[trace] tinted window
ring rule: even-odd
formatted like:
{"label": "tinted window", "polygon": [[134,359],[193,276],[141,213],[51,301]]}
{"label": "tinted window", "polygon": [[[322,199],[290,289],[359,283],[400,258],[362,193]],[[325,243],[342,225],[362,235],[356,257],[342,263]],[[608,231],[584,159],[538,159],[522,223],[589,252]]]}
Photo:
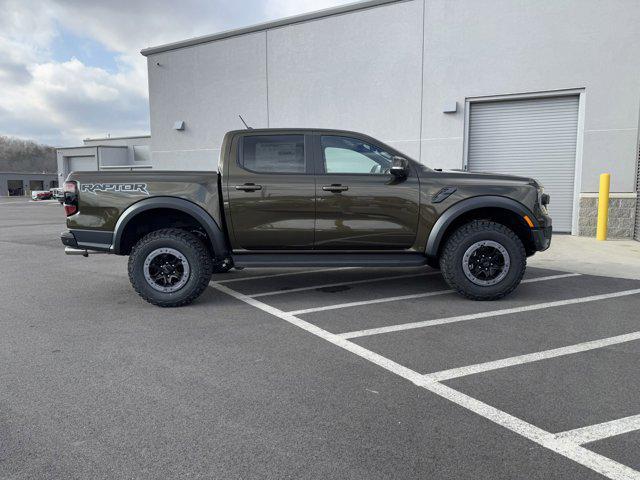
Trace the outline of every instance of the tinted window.
{"label": "tinted window", "polygon": [[326,173],[388,174],[392,161],[392,155],[385,151],[375,146],[354,138],[337,136],[322,136],[321,141],[322,148]]}
{"label": "tinted window", "polygon": [[242,164],[246,169],[257,172],[272,173],[306,173],[304,150],[304,135],[275,135],[265,136],[248,136],[243,138],[243,145]]}

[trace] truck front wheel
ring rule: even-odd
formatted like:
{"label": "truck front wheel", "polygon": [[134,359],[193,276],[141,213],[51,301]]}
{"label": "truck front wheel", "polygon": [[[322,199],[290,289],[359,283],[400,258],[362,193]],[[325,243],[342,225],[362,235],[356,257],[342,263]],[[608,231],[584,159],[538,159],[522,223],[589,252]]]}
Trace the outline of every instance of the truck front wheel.
{"label": "truck front wheel", "polygon": [[200,296],[207,286],[213,271],[213,264],[210,254],[201,239],[189,232],[174,228],[169,228],[150,232],[135,244],[129,256],[128,271],[130,280],[137,293],[149,303],[163,307],[174,307],[187,305]]}
{"label": "truck front wheel", "polygon": [[460,227],[450,236],[445,245],[440,258],[440,267],[445,280],[456,291],[466,297],[475,300],[495,300],[503,297],[513,291],[521,282],[526,266],[526,253],[522,242],[512,230],[501,224],[487,220],[474,220]]}

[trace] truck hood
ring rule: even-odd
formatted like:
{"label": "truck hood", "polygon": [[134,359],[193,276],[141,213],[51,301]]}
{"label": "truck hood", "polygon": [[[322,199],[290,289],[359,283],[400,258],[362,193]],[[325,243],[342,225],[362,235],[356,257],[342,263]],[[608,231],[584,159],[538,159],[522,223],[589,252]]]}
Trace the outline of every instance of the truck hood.
{"label": "truck hood", "polygon": [[525,185],[529,185],[537,188],[541,186],[539,182],[533,178],[511,175],[486,172],[468,172],[460,170],[441,170],[441,173],[451,179],[472,180],[476,179],[480,181],[495,181],[498,183],[502,182],[509,183],[517,183]]}

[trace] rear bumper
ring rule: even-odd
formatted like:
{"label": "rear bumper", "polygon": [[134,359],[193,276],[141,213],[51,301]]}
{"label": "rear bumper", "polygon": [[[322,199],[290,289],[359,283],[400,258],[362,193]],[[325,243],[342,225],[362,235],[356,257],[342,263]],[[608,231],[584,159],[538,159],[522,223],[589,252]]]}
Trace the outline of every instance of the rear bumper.
{"label": "rear bumper", "polygon": [[60,234],[61,243],[66,247],[69,247],[73,249],[82,249],[103,252],[112,252],[113,232],[109,232],[93,230],[86,230],[76,229],[74,230],[65,231]]}
{"label": "rear bumper", "polygon": [[77,242],[75,238],[75,237],[71,231],[63,231],[65,232],[61,232],[60,237],[62,244],[67,247],[77,248],[78,246]]}

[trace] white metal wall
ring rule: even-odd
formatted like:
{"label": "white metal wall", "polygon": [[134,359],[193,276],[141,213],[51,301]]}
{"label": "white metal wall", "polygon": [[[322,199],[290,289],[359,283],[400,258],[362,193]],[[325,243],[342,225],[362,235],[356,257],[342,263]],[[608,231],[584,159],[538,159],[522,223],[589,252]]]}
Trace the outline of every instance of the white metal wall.
{"label": "white metal wall", "polygon": [[573,96],[478,102],[470,103],[467,160],[468,170],[476,172],[490,172],[532,177],[540,181],[551,196],[550,213],[553,219],[554,231],[571,232],[574,201],[574,189],[579,97]]}
{"label": "white metal wall", "polygon": [[[241,127],[239,113],[253,126],[323,126],[359,130],[388,142],[431,167],[456,168],[462,167],[464,116],[462,107],[455,113],[443,113],[444,107],[456,102],[461,106],[466,98],[569,89],[585,90],[581,146],[581,192],[596,192],[603,164],[612,175],[611,192],[634,192],[640,97],[640,62],[636,61],[640,45],[640,2],[632,0],[542,0],[521,3],[512,0],[409,0],[264,30],[174,50],[152,53],[148,58],[153,168],[186,170],[214,168],[224,131]],[[177,132],[172,126],[181,119],[187,128]]]}

